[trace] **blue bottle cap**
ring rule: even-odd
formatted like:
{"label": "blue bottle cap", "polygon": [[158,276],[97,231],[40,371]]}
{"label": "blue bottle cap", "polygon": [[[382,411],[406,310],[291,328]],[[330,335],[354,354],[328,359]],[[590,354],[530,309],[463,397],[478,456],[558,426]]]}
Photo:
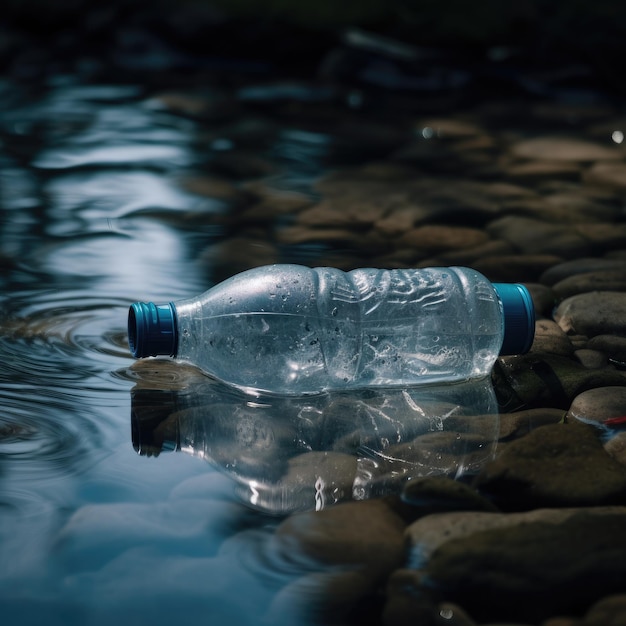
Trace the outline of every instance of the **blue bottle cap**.
{"label": "blue bottle cap", "polygon": [[533,342],[535,330],[535,313],[532,299],[526,287],[520,284],[494,283],[493,286],[502,304],[504,320],[504,337],[500,355],[522,354],[529,351]]}
{"label": "blue bottle cap", "polygon": [[159,305],[137,302],[130,306],[128,320],[128,334],[130,351],[135,358],[162,355],[176,356],[177,348],[176,315],[173,303]]}

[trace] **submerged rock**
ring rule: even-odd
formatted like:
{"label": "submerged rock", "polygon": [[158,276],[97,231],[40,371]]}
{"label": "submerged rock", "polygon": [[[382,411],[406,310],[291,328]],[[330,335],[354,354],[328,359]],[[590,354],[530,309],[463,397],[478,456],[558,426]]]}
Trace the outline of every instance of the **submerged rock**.
{"label": "submerged rock", "polygon": [[482,492],[489,495],[499,507],[505,510],[525,510],[542,507],[596,506],[614,504],[626,504],[626,469],[606,453],[595,429],[590,426],[576,423],[548,425],[535,430],[519,440],[509,444],[494,461],[488,464],[477,478],[477,486]]}
{"label": "submerged rock", "polygon": [[[442,598],[459,604],[475,619],[481,621],[525,621],[536,623],[556,614],[581,614],[593,603],[609,594],[622,591],[626,568],[623,556],[626,546],[626,536],[622,530],[626,521],[626,509],[620,507],[613,509],[576,509],[554,513],[550,510],[536,511],[520,516],[510,516],[498,514],[464,514],[468,516],[481,515],[483,519],[459,533],[444,541],[436,548],[423,568],[415,590],[437,601]],[[411,531],[414,541],[421,541],[416,522]],[[488,515],[494,516],[491,524],[484,519]]]}

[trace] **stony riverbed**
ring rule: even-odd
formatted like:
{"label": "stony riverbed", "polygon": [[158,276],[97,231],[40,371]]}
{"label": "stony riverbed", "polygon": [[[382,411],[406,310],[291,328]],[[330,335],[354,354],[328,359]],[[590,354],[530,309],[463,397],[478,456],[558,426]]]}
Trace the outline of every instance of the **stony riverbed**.
{"label": "stony riverbed", "polygon": [[[315,36],[290,30],[276,50],[254,54],[280,31],[233,24],[204,11],[172,22],[145,10],[112,27],[119,14],[103,9],[89,14],[92,50],[77,29],[46,36],[15,30],[0,50],[6,78],[2,84],[2,221],[0,256],[5,292],[1,324],[5,354],[20,359],[48,382],[32,395],[69,401],[63,415],[72,414],[76,390],[57,390],[63,372],[50,375],[49,345],[75,359],[112,359],[93,381],[77,377],[85,393],[109,397],[129,382],[171,392],[198,379],[168,365],[134,365],[127,359],[122,314],[139,282],[103,253],[100,229],[135,242],[156,228],[173,234],[159,254],[164,258],[183,241],[186,251],[167,284],[183,293],[253,266],[291,261],[314,266],[399,268],[458,265],[474,267],[493,281],[525,283],[537,309],[536,339],[529,354],[499,358],[490,381],[500,415],[448,412],[444,427],[434,427],[385,452],[427,465],[435,458],[441,471],[398,474],[396,465],[376,467],[387,480],[383,494],[274,518],[245,523],[264,535],[255,560],[268,575],[262,602],[247,614],[250,623],[293,624],[624,626],[626,622],[626,115],[623,100],[583,64],[544,68],[496,59],[468,63],[462,54],[382,39],[358,29]],[[117,468],[72,499],[61,488],[50,523],[65,599],[77,581],[91,589],[91,573],[139,543],[153,551],[164,536],[200,538],[209,513],[200,508],[191,531],[182,516],[174,530],[133,533],[120,522],[131,492],[100,493]],[[54,301],[55,310],[31,315],[23,301],[47,294],[56,279],[67,297],[84,298],[79,281],[96,274],[107,277],[105,292],[121,313],[99,335],[95,352],[70,329],[80,305]],[[348,494],[355,476],[346,438],[299,458],[278,473],[286,491],[323,467]],[[0,443],[12,469],[24,459],[35,467],[41,455],[19,452],[42,428],[18,395],[6,398],[11,415],[0,423]],[[25,581],[6,568],[0,574],[23,590],[0,597],[18,615]],[[159,259],[149,238],[125,257],[125,263]],[[35,624],[55,600],[52,591],[28,614]],[[221,40],[207,53],[201,46],[200,23]],[[86,185],[93,172],[119,176],[113,183]],[[356,408],[344,399],[334,410],[348,423]],[[19,362],[3,378],[8,394],[21,373]],[[84,547],[101,533],[107,544],[95,556]],[[5,539],[19,535],[20,515],[5,525]],[[95,427],[79,427],[73,441],[83,441]],[[171,545],[185,555],[193,551],[182,541]],[[35,489],[27,474],[21,494]],[[162,442],[141,454],[160,454]],[[120,515],[108,508],[117,496]],[[128,117],[127,103],[142,119]],[[79,623],[82,611],[67,612]],[[53,224],[42,234],[36,224]]]}

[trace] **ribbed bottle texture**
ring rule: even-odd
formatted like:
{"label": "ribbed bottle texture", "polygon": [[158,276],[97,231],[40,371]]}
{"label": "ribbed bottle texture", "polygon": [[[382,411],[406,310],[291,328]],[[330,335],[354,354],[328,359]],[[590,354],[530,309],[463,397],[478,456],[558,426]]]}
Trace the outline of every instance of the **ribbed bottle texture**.
{"label": "ribbed bottle texture", "polygon": [[129,314],[129,344],[135,357],[165,354],[193,363],[214,377],[241,388],[290,395],[314,393],[326,390],[384,386],[395,387],[464,380],[487,376],[504,343],[509,354],[529,350],[534,331],[534,314],[529,294],[521,285],[494,285],[478,272],[467,268],[443,268],[382,270],[369,268],[345,272],[331,268],[311,268],[295,265],[275,265],[249,270],[224,281],[198,297],[158,306],[134,303]]}

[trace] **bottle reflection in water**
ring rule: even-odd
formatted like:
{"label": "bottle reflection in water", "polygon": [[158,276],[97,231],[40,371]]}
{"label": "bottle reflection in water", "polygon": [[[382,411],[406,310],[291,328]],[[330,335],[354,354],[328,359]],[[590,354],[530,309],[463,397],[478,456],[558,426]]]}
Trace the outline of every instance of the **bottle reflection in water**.
{"label": "bottle reflection in water", "polygon": [[400,492],[404,483],[413,478],[431,475],[448,475],[456,478],[474,473],[493,456],[499,423],[495,397],[489,378],[453,385],[321,394],[306,397],[250,396],[211,379],[203,378],[184,390],[167,393],[138,384],[132,392],[132,427],[134,448],[141,454],[155,457],[163,451],[178,450],[202,458],[232,478],[237,496],[255,509],[278,515],[307,510],[319,510],[343,501],[376,497]]}

